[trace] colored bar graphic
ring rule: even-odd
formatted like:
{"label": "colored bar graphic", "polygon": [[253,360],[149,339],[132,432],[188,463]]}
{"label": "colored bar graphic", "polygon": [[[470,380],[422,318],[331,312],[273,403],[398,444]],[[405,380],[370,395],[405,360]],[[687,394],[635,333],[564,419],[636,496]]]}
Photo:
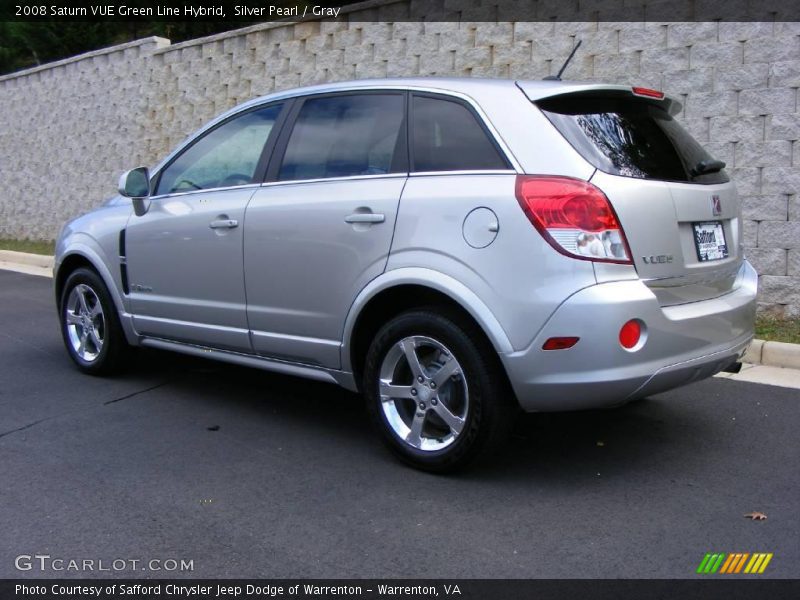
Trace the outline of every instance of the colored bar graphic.
{"label": "colored bar graphic", "polygon": [[696,571],[698,574],[707,572],[705,570],[708,563],[709,562],[712,555],[710,553],[706,553]]}
{"label": "colored bar graphic", "polygon": [[739,573],[742,569],[745,563],[745,562],[748,558],[750,556],[749,553],[744,553],[741,557],[734,571],[734,573]]}
{"label": "colored bar graphic", "polygon": [[715,563],[710,571],[711,574],[716,573],[726,556],[726,554],[724,553],[720,553]]}
{"label": "colored bar graphic", "polygon": [[754,554],[753,554],[751,559],[745,568],[744,573],[751,573],[751,571],[754,565],[758,559],[760,555],[760,554],[756,553]]}
{"label": "colored bar graphic", "polygon": [[733,554],[729,554],[727,558],[720,569],[720,573],[730,573],[730,568],[735,561],[736,563],[735,559],[737,559],[739,555]]}
{"label": "colored bar graphic", "polygon": [[773,556],[773,553],[768,553],[762,563],[758,572],[759,574],[763,573]]}
{"label": "colored bar graphic", "polygon": [[750,574],[763,574],[767,566],[773,557],[773,553],[732,553],[728,554],[724,553],[706,553],[700,563],[696,571],[699,574],[740,574],[744,568],[743,573]]}
{"label": "colored bar graphic", "polygon": [[759,569],[763,560],[766,556],[766,554],[760,554],[762,553],[758,554],[758,558],[753,566],[751,570],[751,573],[758,573],[758,569]]}
{"label": "colored bar graphic", "polygon": [[728,573],[736,573],[736,569],[740,569],[744,566],[744,562],[750,555],[747,553],[737,552],[736,557],[728,570]]}

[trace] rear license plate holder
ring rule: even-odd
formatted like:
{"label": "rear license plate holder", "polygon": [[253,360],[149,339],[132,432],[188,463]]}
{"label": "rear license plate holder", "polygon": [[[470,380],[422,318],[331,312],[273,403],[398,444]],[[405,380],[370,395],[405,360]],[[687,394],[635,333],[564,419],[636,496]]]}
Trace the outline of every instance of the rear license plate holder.
{"label": "rear license plate holder", "polygon": [[692,223],[694,241],[698,259],[701,262],[707,262],[725,259],[729,254],[722,221],[707,221],[703,222]]}

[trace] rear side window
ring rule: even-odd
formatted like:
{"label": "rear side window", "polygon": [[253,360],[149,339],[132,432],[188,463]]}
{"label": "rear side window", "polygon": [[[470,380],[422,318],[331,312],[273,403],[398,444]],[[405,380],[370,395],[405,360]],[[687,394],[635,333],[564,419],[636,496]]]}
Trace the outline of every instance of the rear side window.
{"label": "rear side window", "polygon": [[730,180],[724,170],[692,176],[692,170],[702,161],[710,162],[714,160],[702,147],[664,108],[642,99],[627,96],[621,97],[603,97],[577,96],[550,98],[537,103],[539,107],[561,133],[589,162],[602,171],[613,174],[637,178],[699,183],[721,183]]}
{"label": "rear side window", "polygon": [[289,139],[278,175],[278,180],[300,180],[365,175],[377,175],[395,172],[405,172],[406,152],[403,142],[404,132],[404,94],[362,94],[358,95],[340,95],[306,99],[299,112]]}
{"label": "rear side window", "polygon": [[414,95],[412,101],[412,150],[413,170],[418,172],[435,171],[480,170],[504,170],[510,167],[474,113],[462,103],[446,99]]}

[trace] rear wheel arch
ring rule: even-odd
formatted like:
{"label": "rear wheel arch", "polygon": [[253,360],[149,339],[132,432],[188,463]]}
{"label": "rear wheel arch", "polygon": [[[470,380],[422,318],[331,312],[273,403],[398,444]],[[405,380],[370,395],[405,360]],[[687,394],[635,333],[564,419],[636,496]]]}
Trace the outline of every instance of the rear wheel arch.
{"label": "rear wheel arch", "polygon": [[492,350],[499,366],[506,372],[497,353],[501,350],[487,333],[485,328],[459,301],[442,291],[419,283],[402,283],[383,289],[370,298],[359,312],[351,331],[348,345],[350,364],[356,382],[360,389],[367,353],[374,337],[385,323],[402,313],[417,309],[425,309],[442,313],[468,325],[475,333],[484,347]]}
{"label": "rear wheel arch", "polygon": [[486,458],[502,447],[512,428],[519,407],[497,354],[477,324],[462,312],[452,310],[450,305],[429,305],[402,311],[381,326],[368,349],[362,380],[362,389],[370,416],[383,442],[397,457],[416,468],[437,473],[449,472],[463,468],[477,458]]}

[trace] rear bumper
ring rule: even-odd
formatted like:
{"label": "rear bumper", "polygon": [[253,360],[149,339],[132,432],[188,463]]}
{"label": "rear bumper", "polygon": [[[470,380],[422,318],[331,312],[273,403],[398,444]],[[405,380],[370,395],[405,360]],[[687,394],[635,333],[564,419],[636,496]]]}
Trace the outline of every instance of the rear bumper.
{"label": "rear bumper", "polygon": [[[739,273],[735,290],[719,298],[662,308],[652,291],[639,280],[611,282],[585,288],[567,299],[554,313],[527,349],[500,355],[520,404],[525,411],[562,411],[614,406],[712,376],[742,356],[753,337],[757,287],[757,273],[745,260]],[[635,351],[624,350],[618,342],[619,328],[632,317],[645,322],[645,343]],[[543,351],[541,346],[548,338],[558,336],[580,336],[579,343],[567,350]]]}

